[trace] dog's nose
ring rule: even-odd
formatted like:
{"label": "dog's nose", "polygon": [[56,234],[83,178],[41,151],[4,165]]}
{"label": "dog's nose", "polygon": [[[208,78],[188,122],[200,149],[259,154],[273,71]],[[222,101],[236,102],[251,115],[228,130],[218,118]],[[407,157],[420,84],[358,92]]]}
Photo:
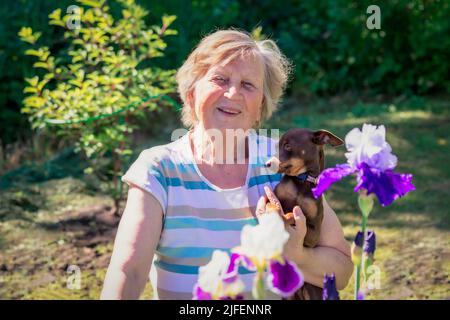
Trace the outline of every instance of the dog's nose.
{"label": "dog's nose", "polygon": [[272,157],[265,163],[265,167],[269,169],[268,170],[274,173],[276,173],[278,171],[279,167],[279,159],[276,157]]}

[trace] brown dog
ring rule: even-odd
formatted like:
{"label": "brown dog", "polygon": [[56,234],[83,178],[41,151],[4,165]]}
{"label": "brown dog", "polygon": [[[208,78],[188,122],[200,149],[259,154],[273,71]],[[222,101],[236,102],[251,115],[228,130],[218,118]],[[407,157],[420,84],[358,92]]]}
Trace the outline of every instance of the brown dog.
{"label": "brown dog", "polygon": [[[305,129],[296,128],[288,131],[280,138],[278,148],[278,157],[272,157],[266,164],[272,171],[283,174],[281,181],[275,188],[274,192],[280,202],[285,213],[284,217],[289,224],[294,224],[293,209],[296,205],[300,206],[306,218],[307,231],[304,241],[304,246],[309,247],[313,247],[317,245],[320,235],[321,226],[323,218],[323,208],[322,197],[315,199],[311,190],[316,185],[316,179],[324,168],[324,158],[323,145],[328,144],[334,147],[344,144],[343,140],[339,138],[330,132],[325,130],[312,131]],[[318,299],[322,299],[322,289],[306,282],[290,299],[293,300]]]}

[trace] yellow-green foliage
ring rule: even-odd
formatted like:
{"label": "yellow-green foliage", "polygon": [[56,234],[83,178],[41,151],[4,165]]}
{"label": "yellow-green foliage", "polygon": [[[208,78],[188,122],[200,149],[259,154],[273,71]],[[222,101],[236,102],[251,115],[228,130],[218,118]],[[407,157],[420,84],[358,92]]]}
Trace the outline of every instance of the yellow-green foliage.
{"label": "yellow-green foliage", "polygon": [[[36,75],[25,79],[27,85],[23,91],[29,95],[23,100],[22,112],[28,114],[33,128],[43,128],[56,119],[57,126],[52,127],[52,131],[72,138],[77,142],[77,150],[83,150],[89,158],[100,158],[107,153],[122,159],[131,154],[128,141],[134,128],[132,124],[133,118],[143,117],[143,107],[153,110],[162,105],[156,100],[140,103],[145,97],[161,95],[175,91],[174,70],[164,70],[154,67],[145,67],[150,59],[163,56],[163,52],[166,47],[164,36],[177,34],[176,30],[169,29],[170,24],[175,20],[176,16],[162,16],[162,26],[146,26],[144,20],[148,12],[132,0],[117,0],[123,8],[121,18],[115,20],[105,0],[79,0],[80,7],[69,14],[61,15],[62,9],[57,9],[49,15],[49,24],[64,29],[64,40],[68,47],[53,53],[47,46],[38,46],[36,43],[41,33],[35,32],[29,27],[23,27],[19,33],[21,40],[33,46],[24,53],[36,57],[37,61],[33,65],[36,70]],[[126,106],[134,103],[137,106],[120,113]],[[113,170],[117,176],[120,166],[114,165]],[[118,115],[104,118],[102,117],[109,114]]]}

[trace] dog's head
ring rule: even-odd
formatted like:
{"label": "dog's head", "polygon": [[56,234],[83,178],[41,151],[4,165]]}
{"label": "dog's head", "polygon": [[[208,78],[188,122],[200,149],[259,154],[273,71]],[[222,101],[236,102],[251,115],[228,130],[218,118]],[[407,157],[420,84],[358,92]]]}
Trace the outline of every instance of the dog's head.
{"label": "dog's head", "polygon": [[287,131],[280,139],[278,145],[278,154],[269,160],[265,165],[273,172],[296,176],[302,173],[307,172],[317,175],[323,170],[324,162],[323,145],[328,144],[334,147],[342,145],[344,141],[330,132],[325,130],[311,131],[307,129],[295,128]]}

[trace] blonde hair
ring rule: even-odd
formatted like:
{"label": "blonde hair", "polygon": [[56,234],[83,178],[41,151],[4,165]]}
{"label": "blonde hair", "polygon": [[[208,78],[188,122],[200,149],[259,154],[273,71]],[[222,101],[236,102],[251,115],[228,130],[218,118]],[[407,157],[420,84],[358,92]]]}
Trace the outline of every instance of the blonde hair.
{"label": "blonde hair", "polygon": [[261,110],[261,121],[256,124],[255,128],[259,127],[261,123],[269,119],[276,110],[285,88],[292,68],[289,60],[283,55],[275,42],[269,39],[260,40],[256,40],[247,32],[234,29],[227,30],[219,30],[212,33],[203,38],[198,45],[192,52],[176,74],[176,78],[178,85],[178,92],[183,103],[181,119],[183,125],[189,128],[194,127],[197,122],[195,114],[191,109],[188,103],[188,94],[194,87],[196,82],[206,74],[210,67],[220,63],[226,64],[239,56],[248,54],[259,55],[264,66],[263,97],[264,97]]}

